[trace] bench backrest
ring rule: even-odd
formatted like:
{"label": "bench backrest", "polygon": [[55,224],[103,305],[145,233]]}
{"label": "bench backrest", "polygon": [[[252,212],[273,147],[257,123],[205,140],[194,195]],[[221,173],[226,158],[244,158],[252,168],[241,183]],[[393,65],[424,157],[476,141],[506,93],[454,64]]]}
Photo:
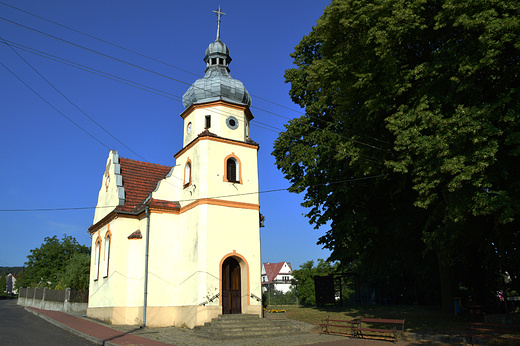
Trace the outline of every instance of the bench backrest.
{"label": "bench backrest", "polygon": [[359,323],[359,321],[351,320],[353,321],[347,320],[342,320],[328,319],[328,318],[324,320],[327,322],[335,322],[352,323]]}
{"label": "bench backrest", "polygon": [[387,323],[400,324],[404,324],[405,320],[391,319],[381,319],[367,318],[363,318],[362,317],[361,322],[372,323]]}

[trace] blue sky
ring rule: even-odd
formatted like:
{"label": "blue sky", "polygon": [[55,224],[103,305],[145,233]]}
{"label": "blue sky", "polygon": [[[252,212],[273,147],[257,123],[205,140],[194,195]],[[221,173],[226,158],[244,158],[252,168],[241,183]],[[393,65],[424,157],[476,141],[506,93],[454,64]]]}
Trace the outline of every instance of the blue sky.
{"label": "blue sky", "polygon": [[[0,266],[21,266],[32,249],[40,246],[45,237],[68,235],[75,237],[80,243],[90,246],[87,230],[91,224],[109,150],[113,148],[123,157],[166,165],[175,165],[174,154],[182,148],[183,123],[179,115],[184,109],[180,99],[189,86],[205,72],[203,59],[206,47],[216,38],[216,16],[212,11],[222,7],[221,39],[231,51],[231,76],[243,82],[252,97],[252,112],[256,119],[251,124],[251,138],[260,144],[259,159],[260,191],[288,188],[289,184],[277,169],[271,153],[274,141],[289,119],[299,116],[303,110],[292,103],[288,95],[290,87],[284,80],[284,71],[293,66],[290,54],[304,35],[308,34],[330,0],[241,1],[105,0],[0,0],[0,113],[2,124],[0,128],[0,179],[2,183],[0,206]],[[290,261],[296,270],[305,261],[328,257],[329,252],[315,244],[326,229],[315,230],[303,215],[307,211],[300,206],[304,196],[281,192],[260,193],[261,212],[266,218],[266,227],[261,229],[262,262]],[[66,64],[82,65],[155,90],[150,92]],[[22,50],[20,46],[54,56],[60,62]],[[32,211],[36,209],[59,209],[80,207],[85,209]]]}

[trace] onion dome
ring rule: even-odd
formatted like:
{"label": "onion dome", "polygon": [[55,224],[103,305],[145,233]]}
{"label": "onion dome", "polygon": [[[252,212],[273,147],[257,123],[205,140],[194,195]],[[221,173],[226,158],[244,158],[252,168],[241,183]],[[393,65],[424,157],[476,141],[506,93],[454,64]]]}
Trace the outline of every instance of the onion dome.
{"label": "onion dome", "polygon": [[204,58],[206,65],[205,76],[195,81],[183,96],[183,105],[187,108],[194,104],[205,103],[220,100],[251,106],[251,98],[242,82],[231,77],[229,67],[231,60],[227,46],[220,40],[220,14],[224,14],[219,9],[217,13],[219,17],[218,21],[217,38],[206,50],[206,54]]}

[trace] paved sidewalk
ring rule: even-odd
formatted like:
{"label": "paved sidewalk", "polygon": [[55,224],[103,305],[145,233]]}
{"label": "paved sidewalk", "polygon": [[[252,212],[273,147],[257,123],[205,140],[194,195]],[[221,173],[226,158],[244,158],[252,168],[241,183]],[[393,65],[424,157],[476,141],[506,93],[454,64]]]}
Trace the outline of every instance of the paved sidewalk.
{"label": "paved sidewalk", "polygon": [[75,334],[83,337],[99,345],[113,346],[116,345],[149,346],[171,346],[171,345],[134,335],[128,333],[124,333],[81,318],[63,312],[57,311],[43,310],[32,307],[26,307],[26,310],[31,311],[50,322]]}
{"label": "paved sidewalk", "polygon": [[[26,307],[25,309],[70,332],[87,339],[99,345],[113,346],[117,345],[134,346],[170,346],[175,344],[169,343],[164,343],[136,335],[130,334],[135,331],[140,331],[137,327],[133,330],[121,331],[116,330],[95,322],[63,312],[57,311],[44,310],[32,307]],[[353,339],[342,337],[331,341],[325,341],[326,338],[317,342],[304,342],[301,346],[307,345],[324,346],[389,346],[394,344],[392,342],[369,339]],[[410,342],[399,342],[398,346],[413,346],[440,345],[437,343],[415,341]],[[251,339],[243,339],[239,341],[240,345],[258,345],[265,344],[263,341],[261,344],[257,338]],[[284,345],[285,343],[273,338],[271,344],[269,340],[263,340],[272,345]],[[205,340],[208,345],[223,345],[220,341]],[[199,344],[196,340],[190,339],[188,345]],[[222,340],[223,343],[227,345],[230,341]],[[298,344],[291,343],[293,346]]]}

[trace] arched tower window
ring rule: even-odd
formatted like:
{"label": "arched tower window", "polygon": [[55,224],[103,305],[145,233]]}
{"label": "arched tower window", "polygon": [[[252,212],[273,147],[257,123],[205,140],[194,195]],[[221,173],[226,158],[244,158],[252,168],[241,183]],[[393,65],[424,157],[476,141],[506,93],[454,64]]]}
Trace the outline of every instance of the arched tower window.
{"label": "arched tower window", "polygon": [[232,182],[236,182],[237,180],[237,166],[236,159],[232,158],[228,158],[227,163],[227,177],[228,181]]}
{"label": "arched tower window", "polygon": [[185,164],[184,179],[184,188],[189,187],[187,186],[191,185],[192,180],[191,171],[192,166],[191,164],[191,160],[188,159],[186,165]]}
{"label": "arched tower window", "polygon": [[224,181],[235,183],[242,183],[241,172],[241,164],[239,159],[232,153],[233,154],[229,155],[225,158],[225,164],[224,162],[225,168]]}

